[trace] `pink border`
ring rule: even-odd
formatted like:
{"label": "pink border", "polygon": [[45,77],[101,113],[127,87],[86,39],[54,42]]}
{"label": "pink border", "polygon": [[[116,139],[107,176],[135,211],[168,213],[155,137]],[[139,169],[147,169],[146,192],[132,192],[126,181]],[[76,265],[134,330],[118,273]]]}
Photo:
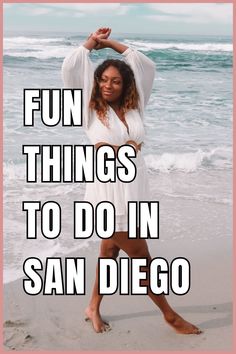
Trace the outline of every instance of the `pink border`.
{"label": "pink border", "polygon": [[[3,1],[1,0],[0,9],[1,29],[0,27],[1,42],[0,46],[1,58],[0,87],[0,109],[1,117],[3,117],[3,80],[2,69],[3,47],[3,3],[78,3],[168,3],[233,3],[233,18],[236,18],[236,7],[235,0],[229,0],[221,1],[223,0],[201,1],[189,1],[185,0],[177,1],[170,0],[166,1],[162,0],[158,1],[149,0],[149,1],[132,0],[126,1],[118,0],[108,1],[98,1],[94,0],[80,1],[71,0],[67,2],[60,0],[51,0],[31,1],[27,0],[21,1],[17,0],[13,1]],[[0,161],[1,165],[0,184],[1,197],[0,202],[1,206],[0,211],[0,232],[1,236],[0,241],[0,249],[3,250],[3,195],[3,175],[2,171],[3,161],[3,119],[0,126]],[[236,93],[236,75],[235,71],[236,63],[236,57],[234,52],[233,61],[233,92]],[[223,352],[217,351],[216,354],[227,354],[236,352],[236,334],[235,336],[236,329],[234,327],[233,346],[232,351]],[[3,294],[3,278],[2,274],[3,264],[2,257],[0,257],[0,266],[1,270],[0,275],[0,286],[1,294]],[[1,328],[1,333],[0,335],[1,343],[3,343],[3,309],[2,305],[0,310]],[[233,261],[233,275],[236,268],[235,254],[236,242],[234,236],[233,243],[233,248],[234,252]],[[49,353],[49,351],[19,351],[23,354],[36,354]],[[76,353],[93,354],[103,354],[104,351],[84,351]],[[233,26],[233,45],[236,46],[236,31],[235,20]],[[138,351],[108,351],[112,354],[119,353],[132,353],[136,354]],[[236,291],[236,281],[234,276],[233,278],[233,298],[235,297]],[[183,351],[162,351],[167,354],[182,354]],[[76,351],[50,351],[50,353],[69,353],[74,354]],[[209,353],[209,351],[188,351],[189,354]],[[233,307],[233,322],[235,327],[236,311],[234,302]],[[234,93],[233,111],[234,117],[236,116],[235,95]],[[236,219],[236,210],[233,202],[233,221]],[[235,121],[233,121],[233,137],[236,138],[235,125]],[[16,351],[6,351],[2,348],[0,348],[0,353],[10,353]],[[233,147],[233,151],[234,163],[235,159],[236,147],[234,142]],[[160,353],[160,351],[146,351],[141,353]],[[233,172],[233,181],[235,181],[236,175],[236,171],[234,167]],[[235,189],[233,189],[233,201],[235,201]],[[233,236],[235,233],[235,224],[233,223]],[[211,350],[210,353],[215,354]]]}
{"label": "pink border", "polygon": [[[1,256],[3,253],[3,207],[2,209],[3,203],[3,175],[2,171],[3,161],[3,39],[3,20],[2,22],[3,16],[3,7],[1,2],[0,10],[1,28],[0,27],[1,35],[1,42],[0,46],[1,62],[0,83],[0,115],[2,119],[1,118],[0,131],[0,164],[1,168],[0,179],[0,236],[1,234],[0,241]],[[0,277],[0,284],[1,294],[3,294],[3,276],[2,272],[3,266],[3,258],[4,257],[0,256],[0,270],[1,268]],[[2,304],[1,302],[0,317],[1,329],[0,340],[2,344],[3,342],[3,332],[2,309]]]}
{"label": "pink border", "polygon": [[229,0],[221,1],[223,0],[218,0],[212,1],[214,0],[208,1],[189,1],[185,0],[177,1],[172,0],[168,1],[163,0],[157,1],[152,0],[148,1],[134,0],[126,1],[122,1],[116,0],[112,1],[108,0],[100,1],[94,0],[96,1],[91,0],[85,1],[86,0],[82,1],[71,0],[67,2],[60,0],[59,1],[51,0],[50,1],[46,0],[36,1],[38,0],[33,1],[27,0],[23,1],[17,0],[10,0],[6,1],[0,1],[3,3],[232,3],[235,1],[233,0]]}

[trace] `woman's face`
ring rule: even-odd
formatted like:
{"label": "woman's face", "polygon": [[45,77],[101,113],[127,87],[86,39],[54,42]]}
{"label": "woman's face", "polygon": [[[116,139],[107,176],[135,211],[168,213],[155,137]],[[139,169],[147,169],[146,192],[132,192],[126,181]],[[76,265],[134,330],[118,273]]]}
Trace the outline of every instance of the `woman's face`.
{"label": "woman's face", "polygon": [[108,102],[113,103],[118,102],[122,94],[123,86],[123,81],[122,77],[117,68],[110,66],[103,72],[100,79],[99,80],[99,86],[101,94],[104,100]]}

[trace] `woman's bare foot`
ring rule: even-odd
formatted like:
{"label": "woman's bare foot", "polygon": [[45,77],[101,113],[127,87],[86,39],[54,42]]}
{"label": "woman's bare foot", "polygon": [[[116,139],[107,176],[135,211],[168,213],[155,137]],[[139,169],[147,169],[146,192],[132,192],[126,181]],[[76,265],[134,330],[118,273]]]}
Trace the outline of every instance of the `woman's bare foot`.
{"label": "woman's bare foot", "polygon": [[190,323],[186,321],[180,316],[176,313],[174,312],[170,314],[164,316],[167,323],[175,329],[178,333],[185,334],[198,334],[202,333],[202,330]]}
{"label": "woman's bare foot", "polygon": [[102,333],[111,330],[111,329],[110,325],[106,322],[102,320],[101,316],[98,310],[94,310],[90,308],[92,307],[87,307],[85,311],[85,319],[86,321],[90,320],[92,323],[94,330],[98,333]]}

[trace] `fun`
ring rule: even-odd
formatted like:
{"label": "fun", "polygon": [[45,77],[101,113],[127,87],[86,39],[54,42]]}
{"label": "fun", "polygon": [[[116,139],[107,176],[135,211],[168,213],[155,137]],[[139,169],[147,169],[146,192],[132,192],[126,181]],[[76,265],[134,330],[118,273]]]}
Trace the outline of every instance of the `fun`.
{"label": "fun", "polygon": [[44,125],[49,126],[56,126],[62,119],[62,126],[82,126],[82,89],[24,89],[24,126],[34,126],[35,112],[40,112],[42,121]]}

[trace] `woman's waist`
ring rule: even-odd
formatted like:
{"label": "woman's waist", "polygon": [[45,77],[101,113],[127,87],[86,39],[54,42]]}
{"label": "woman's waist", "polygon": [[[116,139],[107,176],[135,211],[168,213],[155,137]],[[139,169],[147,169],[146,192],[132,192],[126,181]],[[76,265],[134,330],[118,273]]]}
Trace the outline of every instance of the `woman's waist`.
{"label": "woman's waist", "polygon": [[97,149],[102,146],[110,146],[117,152],[121,146],[130,145],[137,151],[135,152],[140,152],[143,144],[143,142],[139,142],[138,144],[135,140],[129,140],[121,144],[116,144],[113,142],[114,143],[103,141],[101,141],[96,143],[92,143],[93,146],[94,144],[95,149]]}

